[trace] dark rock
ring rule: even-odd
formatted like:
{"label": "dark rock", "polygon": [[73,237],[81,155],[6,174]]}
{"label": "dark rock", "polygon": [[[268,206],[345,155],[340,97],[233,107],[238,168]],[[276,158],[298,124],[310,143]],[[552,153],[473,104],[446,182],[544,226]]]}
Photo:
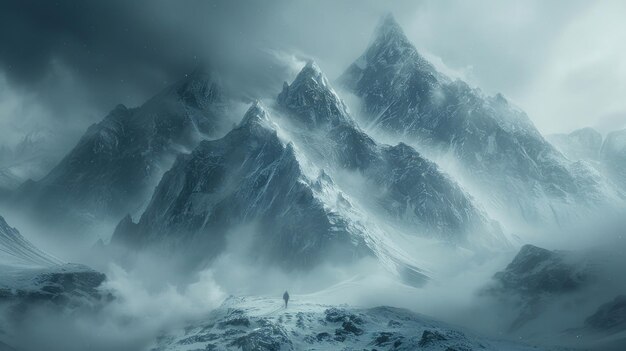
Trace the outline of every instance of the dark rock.
{"label": "dark rock", "polygon": [[[458,160],[466,177],[481,194],[507,204],[510,213],[522,221],[533,220],[556,222],[565,214],[541,203],[545,196],[556,203],[567,205],[569,197],[573,197],[590,206],[610,201],[604,192],[603,184],[577,166],[569,163],[539,132],[525,113],[511,104],[500,94],[490,97],[461,81],[449,78],[439,72],[416,49],[393,18],[387,17],[381,21],[367,49],[339,78],[340,85],[361,98],[363,122],[368,128],[381,130],[390,135],[397,135],[399,140],[409,139],[429,149],[446,150]],[[517,189],[518,196],[510,196],[511,189]]]}
{"label": "dark rock", "polygon": [[283,351],[293,350],[293,346],[291,341],[284,330],[280,327],[275,325],[268,326],[257,329],[239,338],[233,342],[233,346],[240,347],[244,351]]}
{"label": "dark rock", "polygon": [[383,346],[388,343],[390,342],[391,338],[393,335],[393,333],[385,332],[380,332],[373,342],[376,346]]}
{"label": "dark rock", "polygon": [[438,331],[434,330],[425,330],[422,334],[421,338],[419,342],[419,346],[424,347],[431,345],[432,345],[438,342],[447,340],[448,338],[442,334]]}
{"label": "dark rock", "polygon": [[331,340],[332,336],[328,333],[326,332],[321,332],[316,335],[316,340],[319,341],[327,341]]}
{"label": "dark rock", "polygon": [[244,328],[250,327],[250,319],[245,315],[243,311],[239,310],[231,310],[225,320],[220,323],[220,327],[225,328],[230,326],[241,327],[246,327]]}
{"label": "dark rock", "polygon": [[342,323],[342,329],[339,329],[344,333],[350,333],[356,335],[362,335],[363,333],[363,329],[357,327],[356,324],[351,321],[347,321]]}

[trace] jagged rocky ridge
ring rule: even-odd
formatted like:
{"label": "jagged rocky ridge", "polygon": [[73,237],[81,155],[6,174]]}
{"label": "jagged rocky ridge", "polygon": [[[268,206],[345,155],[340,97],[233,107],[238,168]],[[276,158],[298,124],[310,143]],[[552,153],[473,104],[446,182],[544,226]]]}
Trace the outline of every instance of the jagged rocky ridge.
{"label": "jagged rocky ridge", "polygon": [[419,54],[392,16],[388,15],[382,19],[367,50],[339,79],[340,84],[347,90],[360,97],[363,105],[363,119],[367,130],[383,131],[397,140],[407,140],[435,153],[451,154],[460,163],[463,182],[470,186],[492,212],[500,211],[516,217],[516,222],[528,223],[538,220],[550,223],[561,221],[578,213],[578,207],[595,208],[613,202],[613,189],[606,190],[603,178],[582,164],[569,162],[543,138],[523,111],[513,106],[501,94],[489,98],[460,80],[453,80],[440,73]]}
{"label": "jagged rocky ridge", "polygon": [[517,292],[526,295],[538,295],[544,293],[560,293],[575,290],[590,281],[591,275],[589,266],[568,258],[573,254],[566,252],[552,251],[528,244],[523,246],[510,264],[502,271],[495,274],[494,279],[499,282],[499,289]]}
{"label": "jagged rocky ridge", "polygon": [[207,70],[198,69],[180,81],[167,88],[138,108],[128,108],[120,104],[99,123],[92,125],[68,155],[41,180],[25,182],[15,196],[17,202],[37,213],[39,219],[50,221],[64,220],[72,225],[93,219],[112,218],[118,219],[128,212],[135,212],[145,202],[164,171],[169,168],[176,154],[183,150],[195,147],[203,136],[216,136],[227,127],[222,116],[227,102],[216,80]]}
{"label": "jagged rocky ridge", "polygon": [[204,319],[161,336],[155,342],[152,351],[167,351],[196,349],[211,350],[240,349],[245,351],[280,350],[334,350],[338,349],[355,350],[441,350],[451,351],[474,350],[540,350],[540,348],[485,338],[433,320],[421,315],[402,309],[389,307],[361,308],[343,306],[339,308],[305,301],[295,301],[286,309],[282,307],[282,301],[275,299],[247,297],[230,297],[217,309]]}

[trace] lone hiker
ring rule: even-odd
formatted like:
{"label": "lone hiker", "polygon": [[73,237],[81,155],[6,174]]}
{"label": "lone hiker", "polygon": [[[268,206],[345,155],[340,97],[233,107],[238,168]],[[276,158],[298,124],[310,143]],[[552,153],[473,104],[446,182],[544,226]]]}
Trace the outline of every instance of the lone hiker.
{"label": "lone hiker", "polygon": [[289,297],[289,295],[287,291],[285,291],[285,293],[283,295],[283,299],[285,302],[285,308],[287,308]]}

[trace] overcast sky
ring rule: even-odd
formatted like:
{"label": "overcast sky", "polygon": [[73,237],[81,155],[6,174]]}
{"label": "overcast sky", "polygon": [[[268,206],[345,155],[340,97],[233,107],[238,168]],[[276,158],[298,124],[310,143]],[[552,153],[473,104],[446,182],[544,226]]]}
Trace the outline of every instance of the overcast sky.
{"label": "overcast sky", "polygon": [[275,94],[305,58],[315,58],[331,80],[336,78],[365,48],[380,15],[391,11],[421,52],[442,68],[491,94],[501,92],[524,109],[543,133],[564,132],[586,126],[594,126],[603,131],[626,127],[626,20],[626,2],[620,1],[356,1],[62,1],[20,1],[0,1],[0,136],[4,143],[12,143],[34,128],[64,135],[67,143],[74,143],[88,125],[98,121],[119,102],[134,107],[192,69],[198,62],[208,60],[221,71],[231,85],[243,87],[248,97]]}

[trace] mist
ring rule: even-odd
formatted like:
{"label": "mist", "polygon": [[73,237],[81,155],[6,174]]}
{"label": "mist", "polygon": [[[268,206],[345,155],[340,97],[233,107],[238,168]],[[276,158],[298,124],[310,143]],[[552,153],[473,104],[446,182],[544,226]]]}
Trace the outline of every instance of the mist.
{"label": "mist", "polygon": [[[40,2],[28,0],[0,5],[0,218],[0,341],[20,351],[57,350],[179,350],[193,347],[262,350],[286,346],[290,349],[392,347],[473,348],[462,336],[480,334],[480,344],[497,351],[500,340],[516,344],[511,349],[620,349],[624,344],[621,306],[609,303],[626,292],[624,242],[626,126],[626,52],[622,2],[546,2],[378,1],[175,1]],[[591,126],[603,137],[596,159],[572,159],[547,142],[546,134],[569,132]],[[147,192],[137,200],[118,188],[130,184]],[[349,67],[357,67],[354,87],[339,79]],[[603,329],[593,325],[591,315],[616,325]],[[375,311],[379,306],[393,307],[393,318]],[[403,330],[410,319],[425,330]],[[378,40],[377,23],[391,26]],[[606,134],[616,132],[615,145],[607,145]],[[346,314],[335,320],[328,311],[336,309]],[[110,204],[131,208],[120,215]],[[40,264],[39,255],[55,264]],[[360,56],[372,46],[372,57]],[[84,194],[71,193],[83,184]]]}

